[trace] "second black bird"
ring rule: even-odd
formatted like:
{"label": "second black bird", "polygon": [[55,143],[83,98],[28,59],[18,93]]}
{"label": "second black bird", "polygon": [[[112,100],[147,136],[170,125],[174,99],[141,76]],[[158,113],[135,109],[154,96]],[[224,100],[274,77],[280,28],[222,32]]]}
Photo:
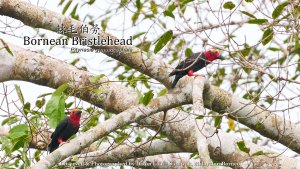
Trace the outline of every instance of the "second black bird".
{"label": "second black bird", "polygon": [[48,145],[48,149],[50,153],[57,149],[62,142],[66,142],[70,137],[78,132],[80,124],[80,120],[82,111],[74,109],[75,110],[72,110],[69,117],[67,117],[60,122],[57,126],[54,132],[52,133],[51,138],[51,143]]}
{"label": "second black bird", "polygon": [[177,67],[168,75],[171,76],[175,75],[175,78],[172,84],[172,88],[174,88],[179,80],[180,79],[184,76],[186,75],[191,76],[196,76],[198,75],[193,73],[203,68],[214,60],[219,59],[223,60],[224,58],[225,57],[221,56],[217,50],[210,50],[203,52],[199,53],[195,53],[191,55],[191,56],[179,63]]}

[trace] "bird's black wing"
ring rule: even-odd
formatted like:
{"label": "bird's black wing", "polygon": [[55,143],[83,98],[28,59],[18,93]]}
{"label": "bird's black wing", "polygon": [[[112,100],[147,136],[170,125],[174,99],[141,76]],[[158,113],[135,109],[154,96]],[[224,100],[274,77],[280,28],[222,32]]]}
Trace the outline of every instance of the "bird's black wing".
{"label": "bird's black wing", "polygon": [[75,130],[75,134],[78,132],[79,128],[78,126]]}
{"label": "bird's black wing", "polygon": [[68,117],[67,117],[61,121],[57,126],[54,132],[52,133],[51,138],[54,139],[58,139],[60,132],[61,134],[63,130],[67,127],[68,123]]}
{"label": "bird's black wing", "polygon": [[170,76],[174,75],[178,72],[185,71],[186,68],[193,64],[196,64],[197,60],[195,63],[196,58],[198,60],[202,59],[201,53],[195,53],[189,57],[181,62],[179,64],[170,74]]}

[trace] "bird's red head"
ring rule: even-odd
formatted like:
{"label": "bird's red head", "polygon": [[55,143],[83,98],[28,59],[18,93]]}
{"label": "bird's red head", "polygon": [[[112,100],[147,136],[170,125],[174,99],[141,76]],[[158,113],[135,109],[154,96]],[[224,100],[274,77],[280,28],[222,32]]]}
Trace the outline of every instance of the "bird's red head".
{"label": "bird's red head", "polygon": [[79,126],[80,124],[80,120],[82,111],[81,110],[73,109],[70,113],[70,114],[69,118],[71,122],[75,125]]}
{"label": "bird's red head", "polygon": [[212,50],[205,51],[204,54],[207,60],[211,62],[217,59],[219,59],[223,60],[224,59],[223,56],[221,56],[217,50],[211,49]]}

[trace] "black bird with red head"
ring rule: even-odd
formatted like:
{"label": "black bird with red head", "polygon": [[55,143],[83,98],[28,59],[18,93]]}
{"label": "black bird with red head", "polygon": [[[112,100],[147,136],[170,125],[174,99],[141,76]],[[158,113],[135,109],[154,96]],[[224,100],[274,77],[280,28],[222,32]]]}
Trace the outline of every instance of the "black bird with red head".
{"label": "black bird with red head", "polygon": [[204,76],[202,75],[195,74],[193,73],[203,68],[213,61],[217,59],[225,60],[223,59],[225,58],[221,55],[220,55],[218,51],[214,49],[203,52],[195,53],[191,55],[191,56],[179,63],[177,67],[168,75],[171,76],[175,75],[175,78],[172,84],[172,88],[174,88],[179,80],[180,79],[184,76],[186,75],[191,76]]}
{"label": "black bird with red head", "polygon": [[49,145],[48,144],[48,149],[50,153],[57,149],[62,142],[66,142],[70,137],[78,132],[80,125],[80,120],[82,111],[80,110],[74,109],[70,112],[70,116],[62,120],[57,126],[55,130],[52,134],[51,137],[51,141]]}

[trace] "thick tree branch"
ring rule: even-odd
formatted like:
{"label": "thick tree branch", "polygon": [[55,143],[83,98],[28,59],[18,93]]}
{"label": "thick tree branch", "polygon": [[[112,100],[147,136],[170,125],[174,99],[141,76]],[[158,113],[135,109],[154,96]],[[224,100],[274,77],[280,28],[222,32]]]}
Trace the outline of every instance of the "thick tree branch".
{"label": "thick tree branch", "polygon": [[[295,168],[299,162],[296,159],[290,158],[265,150],[264,148],[250,142],[244,141],[246,146],[251,150],[248,154],[239,150],[237,143],[242,140],[225,132],[216,129],[216,128],[206,124],[205,125],[200,129],[208,133],[213,133],[206,140],[209,149],[209,153],[212,158],[216,160],[228,163],[241,164],[239,169],[243,168],[264,169],[266,165],[272,168],[278,168],[279,165],[283,168]],[[184,150],[188,152],[197,152],[197,131],[200,128],[195,125],[195,119],[197,116],[190,114],[174,109],[168,111],[166,117],[164,126],[161,131],[165,135],[172,140]],[[163,113],[159,113],[145,119],[141,120],[141,124],[153,126],[156,131],[161,122],[158,120],[162,119]],[[250,156],[250,155],[260,151],[267,153],[271,153],[267,156],[262,155],[260,156]]]}
{"label": "thick tree branch", "polygon": [[[34,52],[9,44],[10,45],[0,42],[0,70],[1,74],[0,78],[0,82],[11,80],[19,80],[28,81],[37,84],[54,88],[56,88],[65,83],[69,83],[69,93],[91,103],[108,111],[119,112],[126,110],[129,106],[137,105],[138,101],[138,97],[135,91],[122,85],[116,83],[110,82],[108,78],[104,77],[100,79],[97,83],[91,83],[89,78],[95,76],[91,73],[76,68],[76,67],[59,60]],[[9,54],[3,47],[7,45],[14,55]],[[102,93],[99,95],[92,91],[94,89],[99,89]]]}
{"label": "thick tree branch", "polygon": [[76,156],[65,160],[60,164],[62,165],[66,165],[71,162],[69,161],[73,158],[77,159],[79,160],[75,163],[79,165],[81,164],[85,164],[84,167],[91,167],[96,165],[94,164],[107,163],[114,163],[121,162],[119,163],[126,162],[128,159],[144,157],[153,155],[164,154],[185,152],[182,150],[173,143],[168,141],[156,140],[152,140],[154,141],[149,141],[140,143],[138,144],[126,143],[122,145],[118,145],[102,144],[98,147],[99,150],[93,152],[85,153]]}
{"label": "thick tree branch", "polygon": [[[205,125],[203,119],[197,119],[195,120],[195,124],[197,127],[196,131],[197,143],[197,148],[199,153],[200,161],[207,164],[213,163],[212,162],[209,155],[209,153],[207,139],[206,137],[209,137],[214,134],[213,132],[209,132],[203,129]],[[203,118],[205,114],[205,110],[203,100],[203,96],[204,84],[205,78],[196,76],[193,82],[192,97],[193,95],[193,111],[196,116],[203,116]],[[210,169],[212,168],[209,166],[203,166],[203,168]]]}
{"label": "thick tree branch", "polygon": [[[5,15],[17,19],[21,21],[25,24],[32,27],[37,28],[41,28],[55,32],[57,32],[58,25],[64,25],[67,29],[74,25],[75,30],[80,30],[82,25],[85,25],[92,29],[92,26],[83,22],[73,19],[70,17],[64,16],[41,7],[36,6],[26,2],[18,0],[0,0],[0,15]],[[103,49],[102,52],[107,55],[126,64],[135,69],[140,71],[145,74],[153,77],[164,84],[168,84],[170,86],[171,82],[170,82],[167,74],[166,65],[158,60],[152,59],[148,59],[147,57],[140,49],[133,46],[127,46],[122,45],[118,46],[91,46],[91,48],[98,49]],[[83,38],[95,38],[99,36],[102,39],[107,39],[108,36],[112,39],[117,38],[112,35],[101,31],[100,31],[98,35],[90,33],[91,34],[81,33],[74,35],[68,34],[68,36],[77,36]],[[163,77],[160,75],[166,75]],[[162,74],[160,73],[165,72]]]}
{"label": "thick tree branch", "polygon": [[[189,167],[193,168],[194,169],[198,169],[202,168],[199,163],[199,161],[195,159],[191,159],[190,157],[186,156],[183,154],[160,154],[162,155],[147,156],[149,157],[135,159],[127,160],[127,161],[133,163],[131,164],[149,164],[149,166],[146,166],[146,165],[142,168],[151,169],[185,169]],[[136,165],[136,167],[140,167],[137,165]]]}

